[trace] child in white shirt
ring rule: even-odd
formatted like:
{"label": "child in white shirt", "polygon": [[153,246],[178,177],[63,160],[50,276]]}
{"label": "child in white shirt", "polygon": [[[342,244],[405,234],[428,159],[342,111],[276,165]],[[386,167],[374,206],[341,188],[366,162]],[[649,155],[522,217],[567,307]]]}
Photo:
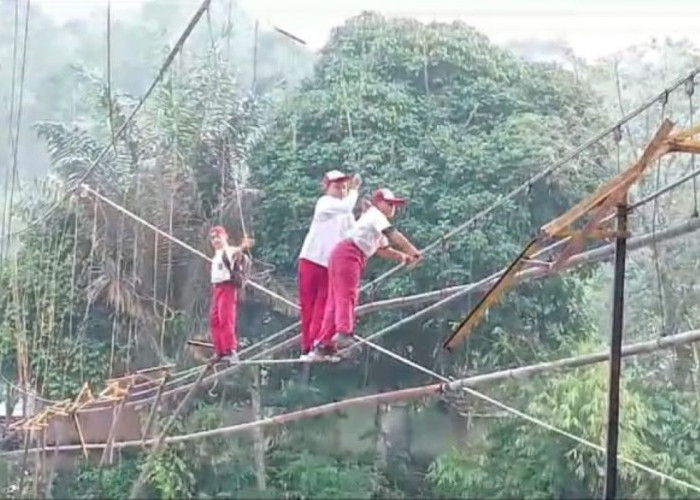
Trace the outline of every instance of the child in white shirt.
{"label": "child in white shirt", "polygon": [[[332,252],[329,262],[329,291],[317,345],[313,355],[322,358],[354,343],[353,337],[355,328],[355,308],[358,302],[360,283],[368,259],[376,253],[384,258],[398,261],[404,264],[416,264],[421,258],[421,254],[389,221],[395,217],[397,207],[404,205],[407,200],[396,197],[389,189],[380,189],[373,193],[371,201],[372,205],[359,218],[344,240],[339,243]],[[397,250],[389,246],[391,241],[402,250]]]}
{"label": "child in white shirt", "polygon": [[332,250],[347,234],[355,222],[353,211],[358,199],[361,182],[359,176],[351,176],[337,170],[331,170],[324,175],[323,182],[325,194],[319,198],[316,204],[311,224],[302,246],[299,257],[298,277],[301,323],[301,341],[302,359],[305,359],[312,348],[320,330],[326,303],[328,290],[328,263]]}
{"label": "child in white shirt", "polygon": [[211,265],[212,296],[210,312],[210,327],[217,360],[232,362],[237,361],[237,348],[238,344],[237,323],[238,288],[242,286],[243,282],[242,267],[243,251],[253,246],[254,240],[244,237],[241,245],[237,247],[229,245],[227,230],[222,226],[215,226],[210,231],[210,241],[215,251]]}

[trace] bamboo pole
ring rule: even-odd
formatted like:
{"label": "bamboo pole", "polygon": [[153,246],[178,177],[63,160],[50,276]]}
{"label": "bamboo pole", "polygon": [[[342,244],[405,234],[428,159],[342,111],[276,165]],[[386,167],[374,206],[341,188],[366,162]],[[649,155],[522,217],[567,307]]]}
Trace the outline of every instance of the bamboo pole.
{"label": "bamboo pole", "polygon": [[20,470],[20,477],[18,489],[18,498],[22,498],[24,488],[25,476],[27,469],[27,465],[29,453],[35,450],[42,451],[40,448],[30,449],[29,446],[32,431],[26,429],[25,433],[24,446],[22,451],[22,464]]}
{"label": "bamboo pole", "polygon": [[[487,290],[504,271],[499,271],[477,282],[470,284],[454,286],[434,291],[396,298],[372,302],[358,307],[356,311],[359,316],[374,312],[419,305],[448,297],[456,293],[463,292],[475,293]],[[646,233],[628,240],[628,250],[636,250],[651,245],[655,238],[657,243],[675,238],[700,229],[700,219],[695,218],[656,233]],[[614,244],[607,244],[597,248],[577,254],[569,259],[563,270],[585,265],[595,264],[613,257],[614,253]],[[547,268],[537,266],[522,271],[515,277],[518,282],[544,277],[554,273]],[[558,242],[542,250],[549,251],[562,243]]]}
{"label": "bamboo pole", "polygon": [[[355,310],[359,316],[380,310],[387,310],[420,305],[438,300],[440,301],[368,337],[370,339],[386,334],[416,320],[433,313],[455,300],[468,294],[482,292],[488,289],[503,271],[499,271],[477,282],[409,296],[379,301],[360,306]],[[637,250],[653,243],[655,238],[657,243],[673,239],[700,229],[700,219],[694,218],[655,234],[649,233],[628,240],[628,251]],[[564,270],[579,266],[595,264],[611,258],[614,254],[614,245],[609,244],[576,255],[569,260]],[[178,384],[195,374],[195,370],[189,370],[183,373],[174,373],[162,394],[164,398],[186,391],[193,386],[193,382],[182,385]],[[298,335],[272,346],[241,362],[247,364],[256,364],[252,361],[266,358],[295,345],[298,339]],[[134,391],[131,401],[127,405],[142,405],[155,398],[159,388],[155,386],[139,391]],[[515,279],[516,283],[548,276],[552,273],[546,268],[537,266],[520,272]],[[208,383],[236,372],[240,367],[236,365],[207,376],[201,383]],[[536,256],[545,255],[561,247],[567,240],[561,240],[537,252]],[[98,403],[81,411],[104,409],[104,405]],[[241,352],[249,351],[273,339],[266,339]]]}
{"label": "bamboo pole", "polygon": [[[473,284],[463,285],[418,295],[384,301],[380,301],[385,305],[391,305],[381,310],[399,307],[422,304],[443,297],[443,299],[369,336],[366,341],[398,329],[416,320],[431,314],[460,298],[468,294],[487,290],[500,275],[502,270]],[[628,250],[632,251],[650,245],[656,237],[656,242],[672,239],[700,229],[700,219],[694,218],[686,222],[679,224],[655,234],[648,233],[628,240]],[[577,266],[594,264],[612,257],[614,253],[614,245],[606,245],[577,255],[568,260],[564,270]],[[253,360],[271,356],[296,344],[298,334],[253,356],[248,360]],[[549,275],[549,271],[540,267],[534,267],[520,272],[515,278],[516,283],[532,279],[536,279]],[[211,375],[204,380],[205,383],[236,371],[241,367],[233,366]],[[191,384],[166,391],[167,396],[188,390]],[[558,242],[537,253],[541,255],[563,244]],[[368,303],[365,307],[372,305]]]}
{"label": "bamboo pole", "polygon": [[[348,399],[236,425],[165,438],[164,442],[170,444],[224,435],[232,435],[250,431],[254,429],[276,425],[283,425],[300,420],[328,414],[353,407],[370,406],[417,399],[436,395],[448,390],[455,390],[466,387],[471,388],[511,380],[522,381],[544,373],[553,373],[566,369],[575,368],[605,362],[609,356],[608,350],[577,356],[484,374],[456,380],[446,383],[438,383]],[[648,354],[664,349],[700,341],[700,330],[693,330],[684,333],[663,337],[653,340],[627,345],[622,348],[622,356],[627,357]],[[142,440],[114,442],[114,448],[142,447]],[[58,445],[59,451],[76,451],[82,448],[78,445]],[[15,450],[0,455],[6,458],[21,456],[24,450]],[[86,449],[104,449],[105,443],[86,444]],[[158,439],[149,439],[145,444],[154,444]],[[39,449],[29,449],[27,453],[36,453]]]}
{"label": "bamboo pole", "polygon": [[[254,446],[255,472],[258,491],[265,491],[267,487],[266,462],[265,459],[265,434],[262,428],[258,428],[253,431]],[[253,383],[250,390],[251,396],[251,405],[253,413],[255,419],[261,419],[263,415],[263,410],[261,394],[261,376],[260,367],[253,368]]]}
{"label": "bamboo pole", "polygon": [[[450,287],[441,290],[403,297],[373,302],[357,307],[356,312],[359,316],[380,310],[387,310],[420,305],[442,299],[443,300],[398,322],[372,335],[368,339],[388,333],[422,317],[431,314],[454,300],[468,294],[486,291],[496,279],[502,274],[502,270],[474,283]],[[695,231],[700,229],[700,219],[695,218],[688,221],[671,227],[654,235],[649,233],[628,240],[628,250],[632,251],[650,245],[656,237],[656,242],[666,241]],[[600,262],[612,257],[614,253],[614,245],[605,245],[572,257],[567,268],[579,265],[588,265]],[[298,334],[280,343],[270,347],[249,359],[257,359],[267,356],[271,356],[295,345],[298,341]],[[530,279],[536,279],[549,275],[546,269],[540,267],[522,271],[516,278],[516,283]],[[563,246],[569,239],[565,239],[555,243],[537,252],[535,256],[545,255]],[[273,339],[269,338],[259,342],[251,347],[259,347]],[[293,330],[294,324],[275,335],[286,333]],[[179,392],[178,388],[172,392]]]}
{"label": "bamboo pole", "polygon": [[[410,323],[433,313],[467,294],[482,292],[488,289],[503,271],[499,271],[475,283],[450,287],[440,290],[409,296],[379,301],[361,306],[356,311],[360,314],[367,314],[371,312],[420,305],[442,299],[437,302],[371,335],[366,339],[372,339],[398,329]],[[628,240],[628,251],[637,250],[652,244],[655,238],[657,243],[673,239],[700,229],[700,219],[694,218],[654,234],[648,233]],[[270,347],[233,366],[207,376],[200,382],[205,384],[235,373],[245,364],[257,364],[252,361],[265,359],[297,344],[298,335]],[[614,255],[614,245],[605,245],[576,255],[569,260],[564,270],[579,266],[595,264],[610,258]],[[195,382],[182,385],[176,385],[197,373],[194,369],[181,373],[174,373],[162,393],[162,397],[172,396],[190,389]],[[520,272],[515,279],[516,283],[548,276],[552,273],[546,268],[537,266]],[[143,405],[157,397],[158,387],[153,387],[142,391],[134,392],[131,400],[126,405]],[[562,240],[539,251],[536,255],[540,256],[548,253],[562,246],[566,240]],[[104,405],[97,402],[94,406],[84,408],[80,412],[104,409]],[[282,365],[292,361],[280,360]],[[261,342],[255,346],[265,344]],[[138,396],[138,400],[133,399]]]}

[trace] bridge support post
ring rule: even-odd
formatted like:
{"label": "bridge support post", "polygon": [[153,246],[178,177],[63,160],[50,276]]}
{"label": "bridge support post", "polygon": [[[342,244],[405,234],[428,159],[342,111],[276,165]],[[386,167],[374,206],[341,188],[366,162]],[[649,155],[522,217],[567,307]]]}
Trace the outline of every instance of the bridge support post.
{"label": "bridge support post", "polygon": [[624,288],[626,261],[627,223],[627,210],[626,199],[617,206],[617,229],[615,253],[614,283],[613,298],[612,326],[609,365],[608,419],[605,490],[605,499],[615,499],[617,482],[617,463],[619,424],[619,403],[621,360],[621,351],[623,328],[624,300]]}

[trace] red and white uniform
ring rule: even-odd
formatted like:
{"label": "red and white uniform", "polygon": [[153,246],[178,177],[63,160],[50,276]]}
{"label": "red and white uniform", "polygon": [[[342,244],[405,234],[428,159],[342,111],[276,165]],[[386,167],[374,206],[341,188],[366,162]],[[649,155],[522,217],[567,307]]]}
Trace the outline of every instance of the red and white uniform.
{"label": "red and white uniform", "polygon": [[316,204],[312,221],[301,250],[299,257],[298,275],[302,330],[302,352],[310,351],[319,333],[327,299],[328,289],[328,263],[333,249],[348,233],[355,223],[353,212],[359,195],[358,190],[350,189],[346,197],[341,199],[327,195],[320,197]]}
{"label": "red and white uniform", "polygon": [[367,261],[379,249],[389,246],[389,242],[384,233],[392,227],[386,216],[376,207],[372,206],[359,218],[344,240],[337,245],[331,255],[329,263],[329,291],[319,338],[319,344],[326,346],[331,346],[331,340],[336,333],[353,335],[355,326],[355,310],[359,297],[359,291],[361,280]]}
{"label": "red and white uniform", "polygon": [[225,251],[232,266],[236,254],[241,251],[238,247],[228,246],[223,249],[216,251],[211,264],[211,272],[212,294],[210,313],[210,325],[212,340],[216,353],[221,356],[225,356],[238,349],[237,322],[238,290],[230,280],[231,276],[223,260],[223,252]]}

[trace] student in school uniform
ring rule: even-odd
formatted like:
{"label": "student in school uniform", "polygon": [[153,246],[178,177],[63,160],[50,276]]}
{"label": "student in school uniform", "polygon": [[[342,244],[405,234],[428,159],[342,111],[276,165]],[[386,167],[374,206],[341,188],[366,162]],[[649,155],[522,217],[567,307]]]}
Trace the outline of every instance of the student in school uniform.
{"label": "student in school uniform", "polygon": [[[421,258],[421,254],[406,237],[399,232],[391,223],[395,216],[397,208],[405,204],[407,200],[395,196],[389,189],[383,188],[374,192],[371,198],[371,205],[359,218],[349,232],[347,238],[340,242],[332,251],[329,262],[329,291],[318,341],[312,356],[316,358],[324,358],[354,344],[355,320],[355,308],[358,302],[361,279],[368,260],[376,253],[381,257],[414,266]],[[391,248],[390,243],[399,248]]]}
{"label": "student in school uniform", "polygon": [[237,324],[238,290],[243,284],[244,277],[243,269],[245,257],[243,252],[254,245],[254,240],[244,237],[240,246],[233,246],[229,244],[228,234],[224,226],[216,226],[211,228],[209,234],[211,243],[215,251],[211,265],[211,273],[212,293],[210,313],[210,328],[217,361],[234,362],[238,361],[237,352],[238,343]]}
{"label": "student in school uniform", "polygon": [[337,170],[331,170],[324,175],[323,180],[324,194],[317,200],[311,224],[300,251],[298,265],[298,280],[302,326],[301,343],[302,359],[306,359],[313,347],[319,333],[326,303],[328,288],[328,261],[333,248],[344,238],[355,222],[353,211],[357,203],[361,181],[359,175],[351,176]]}

